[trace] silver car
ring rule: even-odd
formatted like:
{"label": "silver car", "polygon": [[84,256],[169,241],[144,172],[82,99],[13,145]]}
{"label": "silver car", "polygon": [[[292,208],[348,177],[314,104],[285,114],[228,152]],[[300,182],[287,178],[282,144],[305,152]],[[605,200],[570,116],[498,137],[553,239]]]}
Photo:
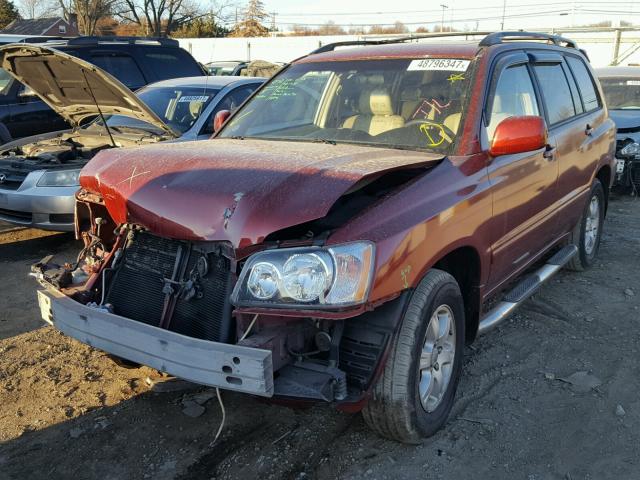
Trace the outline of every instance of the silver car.
{"label": "silver car", "polygon": [[234,109],[265,81],[260,78],[232,77],[196,77],[168,80],[149,85],[134,94],[110,74],[85,61],[50,48],[25,44],[0,47],[0,66],[17,79],[27,85],[72,126],[71,130],[23,138],[0,146],[0,219],[13,224],[57,231],[72,231],[74,227],[75,194],[78,189],[78,179],[81,168],[102,149],[138,146],[157,142],[207,139],[213,132],[213,120],[217,111]]}

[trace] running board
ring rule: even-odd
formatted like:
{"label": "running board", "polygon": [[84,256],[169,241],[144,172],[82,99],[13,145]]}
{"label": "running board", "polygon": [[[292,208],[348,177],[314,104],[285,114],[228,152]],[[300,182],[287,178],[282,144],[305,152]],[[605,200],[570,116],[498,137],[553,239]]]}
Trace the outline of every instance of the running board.
{"label": "running board", "polygon": [[484,334],[497,326],[505,319],[524,301],[535,293],[541,286],[546,281],[556,273],[578,253],[578,248],[574,245],[567,245],[560,250],[555,254],[540,268],[535,272],[522,280],[506,295],[500,303],[484,315],[480,322],[479,326],[478,335]]}

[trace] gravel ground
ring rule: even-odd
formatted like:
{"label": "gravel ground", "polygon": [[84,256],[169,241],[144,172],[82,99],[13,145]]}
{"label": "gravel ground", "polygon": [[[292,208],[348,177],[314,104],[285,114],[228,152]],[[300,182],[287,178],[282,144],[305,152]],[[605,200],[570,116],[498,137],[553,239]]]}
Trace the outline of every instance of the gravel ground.
{"label": "gravel ground", "polygon": [[211,445],[222,416],[212,389],[172,383],[151,368],[125,369],[116,366],[103,354],[41,326],[34,293],[37,285],[27,275],[30,264],[54,250],[69,260],[80,248],[71,236],[0,227],[0,475],[0,479],[106,479],[149,478],[158,479],[263,478],[272,479],[341,478],[392,479],[398,478],[495,479],[640,479],[640,363],[637,359],[640,341],[640,201],[620,197],[612,202],[597,266],[586,273],[560,273],[506,323],[467,349],[463,377],[449,422],[444,429],[420,446],[407,446],[380,439],[367,430],[360,416],[339,413],[324,405],[298,410],[269,404],[239,394],[222,393],[228,418],[220,441]]}

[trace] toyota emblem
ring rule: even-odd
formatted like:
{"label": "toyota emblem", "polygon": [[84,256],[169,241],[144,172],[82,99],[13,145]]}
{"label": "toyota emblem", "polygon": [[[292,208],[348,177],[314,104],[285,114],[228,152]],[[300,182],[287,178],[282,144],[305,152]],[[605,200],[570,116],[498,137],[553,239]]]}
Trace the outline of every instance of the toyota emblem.
{"label": "toyota emblem", "polygon": [[2,173],[1,175],[0,173],[0,184],[3,184],[6,180],[6,174]]}

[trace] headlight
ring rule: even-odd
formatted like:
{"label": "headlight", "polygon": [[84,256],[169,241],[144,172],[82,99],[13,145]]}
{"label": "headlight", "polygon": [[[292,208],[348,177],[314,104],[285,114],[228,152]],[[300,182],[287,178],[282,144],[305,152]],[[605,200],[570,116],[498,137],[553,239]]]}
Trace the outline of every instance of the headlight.
{"label": "headlight", "polygon": [[374,263],[374,245],[369,242],[356,242],[325,248],[311,247],[268,250],[254,254],[247,260],[232,294],[232,303],[238,307],[293,308],[323,309],[358,305],[366,301],[370,286]]}
{"label": "headlight", "polygon": [[626,146],[621,149],[620,153],[625,156],[631,156],[640,155],[640,144],[633,142],[626,145]]}
{"label": "headlight", "polygon": [[79,186],[79,179],[80,169],[76,169],[74,170],[54,170],[45,172],[40,178],[37,183],[37,186],[57,187],[68,186]]}

